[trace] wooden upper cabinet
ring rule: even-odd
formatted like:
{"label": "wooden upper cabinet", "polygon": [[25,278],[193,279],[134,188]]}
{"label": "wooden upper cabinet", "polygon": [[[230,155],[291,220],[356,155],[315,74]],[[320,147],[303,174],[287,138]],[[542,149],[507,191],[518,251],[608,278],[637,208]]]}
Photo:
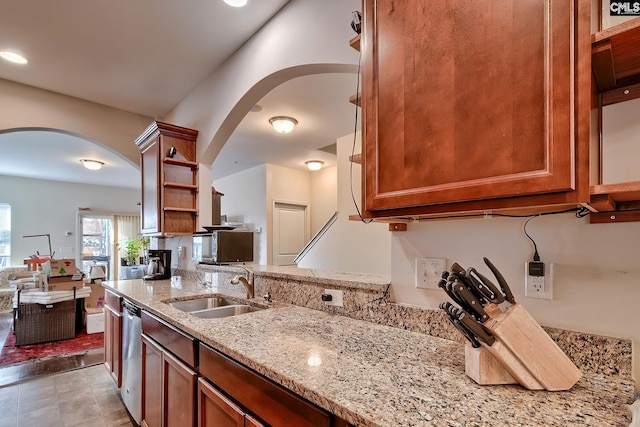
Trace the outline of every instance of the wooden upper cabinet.
{"label": "wooden upper cabinet", "polygon": [[196,140],[198,131],[160,122],[154,122],[134,141],[141,151],[142,195],[142,234],[154,236],[168,236],[194,233],[197,229],[197,220],[198,212],[197,205],[198,183],[197,177],[198,165],[196,161]]}
{"label": "wooden upper cabinet", "polygon": [[590,39],[589,28],[590,4],[585,0],[536,0],[422,1],[364,0],[362,44],[362,70],[364,203],[367,216],[377,217],[549,205],[574,204],[589,201]]}

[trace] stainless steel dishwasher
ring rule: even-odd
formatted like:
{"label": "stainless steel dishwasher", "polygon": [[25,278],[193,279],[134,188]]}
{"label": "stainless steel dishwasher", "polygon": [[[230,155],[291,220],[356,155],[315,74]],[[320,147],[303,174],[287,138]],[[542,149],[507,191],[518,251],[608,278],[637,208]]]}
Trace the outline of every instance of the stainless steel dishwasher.
{"label": "stainless steel dishwasher", "polygon": [[141,399],[142,377],[142,348],[141,335],[142,331],[141,322],[141,309],[129,301],[123,300],[122,304],[124,309],[122,339],[122,379],[121,396],[124,403],[130,414],[139,426],[141,419]]}

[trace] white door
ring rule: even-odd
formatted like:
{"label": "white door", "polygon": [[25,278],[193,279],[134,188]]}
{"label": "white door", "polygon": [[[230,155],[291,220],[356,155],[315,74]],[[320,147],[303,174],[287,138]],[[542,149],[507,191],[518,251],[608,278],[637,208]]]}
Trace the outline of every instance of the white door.
{"label": "white door", "polygon": [[294,265],[293,260],[304,247],[308,240],[307,205],[301,205],[277,202],[274,204],[273,221],[273,265]]}

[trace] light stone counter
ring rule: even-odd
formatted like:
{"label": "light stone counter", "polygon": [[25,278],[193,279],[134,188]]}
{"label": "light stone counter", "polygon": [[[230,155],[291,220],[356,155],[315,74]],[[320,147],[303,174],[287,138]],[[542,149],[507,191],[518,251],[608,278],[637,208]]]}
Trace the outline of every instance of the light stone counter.
{"label": "light stone counter", "polygon": [[[206,287],[192,280],[144,282],[140,280],[127,280],[105,283],[105,287],[110,288],[191,335],[316,404],[358,426],[543,426],[547,427],[592,426],[628,426],[631,418],[626,405],[632,402],[634,385],[631,380],[588,372],[569,392],[528,391],[519,386],[479,386],[464,374],[464,345],[454,341],[274,301],[267,310],[218,319],[200,319],[173,308],[163,302],[169,299],[186,299],[190,296],[207,293],[218,293],[242,300],[245,289],[227,287],[228,275],[213,272],[210,285]],[[248,302],[256,305],[264,304],[261,297]]]}

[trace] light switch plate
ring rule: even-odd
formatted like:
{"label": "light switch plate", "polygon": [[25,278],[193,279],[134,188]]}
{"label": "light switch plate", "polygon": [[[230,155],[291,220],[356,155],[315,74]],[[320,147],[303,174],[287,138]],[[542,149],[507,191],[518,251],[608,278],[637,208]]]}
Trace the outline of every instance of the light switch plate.
{"label": "light switch plate", "polygon": [[438,258],[416,258],[415,263],[415,287],[423,289],[439,289],[438,284],[441,278],[442,273],[446,270],[446,259]]}

